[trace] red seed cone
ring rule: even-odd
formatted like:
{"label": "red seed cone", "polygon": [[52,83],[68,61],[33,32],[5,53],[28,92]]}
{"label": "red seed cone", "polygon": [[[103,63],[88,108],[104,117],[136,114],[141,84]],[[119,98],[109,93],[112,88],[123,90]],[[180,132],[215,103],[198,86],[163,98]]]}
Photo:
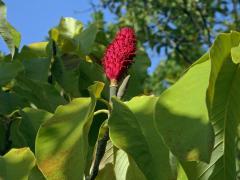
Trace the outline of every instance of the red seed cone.
{"label": "red seed cone", "polygon": [[120,29],[115,38],[112,42],[107,48],[102,61],[104,69],[106,76],[111,80],[109,81],[114,82],[116,83],[122,76],[124,72],[126,72],[129,67],[133,62],[133,58],[135,57],[136,47],[136,38],[134,30],[130,28],[125,27],[125,28]]}

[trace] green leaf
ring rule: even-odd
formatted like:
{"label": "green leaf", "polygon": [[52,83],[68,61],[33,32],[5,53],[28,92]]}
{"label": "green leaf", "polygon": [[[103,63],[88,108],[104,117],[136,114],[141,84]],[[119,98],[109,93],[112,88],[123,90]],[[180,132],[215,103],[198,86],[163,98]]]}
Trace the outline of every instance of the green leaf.
{"label": "green leaf", "polygon": [[83,24],[79,21],[73,18],[67,17],[64,18],[61,18],[60,22],[58,26],[50,30],[49,34],[51,39],[52,39],[56,42],[58,47],[60,48],[62,53],[64,53],[75,50],[76,48],[76,46],[74,41],[73,38],[80,34],[83,28]]}
{"label": "green leaf", "polygon": [[25,107],[29,105],[26,101],[27,100],[25,100],[15,93],[9,92],[11,93],[7,92],[4,92],[0,93],[0,114],[9,114],[18,109]]}
{"label": "green leaf", "polygon": [[48,74],[50,63],[50,59],[46,58],[43,58],[39,59],[23,60],[23,64],[25,69],[25,75],[31,79],[40,81],[45,82],[47,82],[48,78]]}
{"label": "green leaf", "polygon": [[180,160],[193,161],[199,161],[199,160],[207,162],[210,160],[214,139],[214,135],[212,127],[209,121],[208,112],[205,100],[206,98],[206,93],[210,71],[210,62],[207,56],[204,56],[199,59],[200,62],[191,67],[185,75],[176,83],[167,90],[160,96],[156,106],[156,112],[155,121],[158,130],[174,155]]}
{"label": "green leaf", "polygon": [[104,84],[105,85],[103,82],[95,81],[93,85],[91,85],[88,89],[90,93],[92,93],[93,96],[97,98],[101,98],[101,94],[104,88]]}
{"label": "green leaf", "polygon": [[[231,54],[231,50],[238,46],[240,41],[240,34],[236,32],[225,34],[221,34],[218,36],[210,50],[211,70],[209,84],[207,91],[207,97],[209,116],[214,128],[215,136],[215,142],[211,158],[209,163],[197,162],[182,162],[183,167],[187,175],[190,180],[201,179],[217,180],[221,179],[225,180],[232,179],[236,179],[235,150],[235,141],[237,124],[239,123],[240,111],[240,94],[239,90],[240,78],[240,73],[239,64],[236,65],[237,59],[233,60],[231,58],[238,58],[233,54]],[[203,134],[201,131],[201,139]]]}
{"label": "green leaf", "polygon": [[[105,45],[102,44],[102,42],[95,42],[92,47],[91,49],[91,53],[88,56],[91,60],[99,64],[101,64],[101,61],[103,56],[106,49],[106,46],[110,43],[108,43]],[[97,41],[97,40],[98,39],[94,40]]]}
{"label": "green leaf", "polygon": [[[93,121],[90,128],[88,137],[89,141],[89,144],[94,151],[94,149],[95,145],[100,133],[101,129],[105,129],[100,127],[103,126],[103,122],[108,119],[108,115],[105,113],[100,113],[96,115],[94,115],[93,120]],[[102,104],[98,101],[96,105],[96,111],[98,110],[105,109],[106,107],[106,106]],[[93,155],[91,154],[90,154],[91,156]]]}
{"label": "green leaf", "polygon": [[17,53],[17,58],[21,59],[25,59],[40,58],[46,58],[47,56],[47,49],[46,51],[48,43],[48,42],[42,41],[44,42],[39,42],[33,43],[23,46],[23,47],[20,53],[18,55]]}
{"label": "green leaf", "polygon": [[25,70],[24,72],[27,77],[31,79],[45,82],[47,81],[50,67],[50,59],[47,54],[46,50],[48,43],[49,42],[39,42],[37,43],[33,43],[23,47],[20,53],[16,55],[16,58],[21,60]]}
{"label": "green leaf", "polygon": [[115,98],[112,99],[113,106],[113,110],[109,120],[110,137],[114,145],[118,148],[123,150],[131,156],[134,160],[147,179],[167,179],[171,178],[171,171],[169,161],[169,152],[163,141],[161,137],[157,131],[153,119],[154,113],[154,109],[157,98],[155,97],[141,96],[143,97],[136,97],[131,100],[125,104]]}
{"label": "green leaf", "polygon": [[134,179],[142,180],[146,180],[146,178],[142,172],[141,172],[139,168],[135,162],[132,158],[128,156],[129,166],[128,168],[126,178],[127,176],[127,180],[136,180]]}
{"label": "green leaf", "polygon": [[96,63],[87,62],[85,61],[81,61],[80,64],[79,69],[80,69],[79,86],[80,90],[88,89],[86,88],[95,81],[99,81],[104,82],[106,81],[102,67]]}
{"label": "green leaf", "polygon": [[79,68],[80,58],[73,55],[65,55],[61,57],[55,57],[53,65],[51,70],[53,75],[56,80],[61,86],[65,91],[74,97],[78,97],[80,96],[79,89]]}
{"label": "green leaf", "polygon": [[[85,175],[88,176],[90,172],[90,170],[92,163],[95,146],[98,138],[100,136],[101,130],[100,128],[103,123],[108,117],[108,115],[104,113],[98,113],[100,114],[96,114],[93,116],[93,120],[89,130],[88,137],[88,142],[89,146],[87,158],[87,164],[85,168]],[[90,96],[92,96],[98,99],[101,97],[101,93],[104,87],[104,83],[100,82],[95,82],[93,85],[88,88],[89,92],[90,92]],[[95,109],[95,111],[100,110],[107,108],[105,104],[101,103],[101,101],[97,101]]]}
{"label": "green leaf", "polygon": [[235,47],[231,48],[231,55],[233,62],[237,64],[240,63],[240,46]]}
{"label": "green leaf", "polygon": [[0,34],[6,43],[12,55],[12,58],[15,53],[15,48],[18,48],[20,44],[21,38],[21,36],[19,32],[17,32],[15,28],[8,22],[6,18],[6,14],[7,10],[5,4],[0,0]]}
{"label": "green leaf", "polygon": [[52,114],[46,111],[38,109],[28,108],[24,108],[20,113],[22,117],[21,122],[19,128],[19,130],[24,137],[28,145],[34,153],[35,150],[35,139],[39,128],[41,124],[52,117]]}
{"label": "green leaf", "polygon": [[[68,51],[70,53],[61,53],[61,46],[55,59],[52,68],[52,73],[54,77],[67,93],[74,97],[78,97],[81,95],[86,96],[88,86],[90,85],[95,81],[100,81],[104,82],[106,79],[103,72],[102,67],[97,64],[93,62],[92,63],[84,61],[85,55],[80,53],[74,54],[76,53],[73,49]],[[93,37],[97,30],[96,25],[90,25],[86,30],[79,34],[76,38],[72,37],[78,45],[82,43],[83,52],[88,54],[90,50],[92,45],[91,45],[94,41],[95,37]],[[107,88],[104,94],[108,95]]]}
{"label": "green leaf", "polygon": [[96,25],[95,24],[91,24],[89,27],[79,34],[79,36],[78,36],[76,41],[77,41],[78,48],[77,50],[80,54],[84,55],[88,55],[91,51],[93,49],[91,49],[95,40],[97,33],[98,30]]}
{"label": "green leaf", "polygon": [[13,180],[27,180],[30,170],[34,167],[35,163],[35,159],[33,154],[30,150],[29,148],[23,148],[19,149],[11,149],[8,153],[1,157],[0,155],[0,170],[1,168],[0,175],[0,179]]}
{"label": "green leaf", "polygon": [[23,65],[18,61],[16,59],[15,61],[9,62],[4,61],[0,61],[0,86],[6,85],[9,82],[17,76],[19,72],[23,71],[24,69]]}
{"label": "green leaf", "polygon": [[79,21],[71,17],[64,17],[66,18],[61,18],[60,22],[58,26],[58,29],[60,34],[58,35],[63,36],[70,38],[72,38],[76,36],[80,33],[82,32],[83,28],[83,24]]}
{"label": "green leaf", "polygon": [[20,118],[16,118],[12,120],[10,128],[10,134],[9,139],[11,143],[11,147],[14,148],[20,148],[27,147],[28,145],[26,140],[22,133],[19,129],[21,123],[21,119]]}
{"label": "green leaf", "polygon": [[99,170],[98,174],[96,178],[96,180],[116,180],[114,171],[113,164],[107,164],[104,168],[104,169]]}
{"label": "green leaf", "polygon": [[[216,134],[214,154],[216,156],[214,160],[216,163],[215,167],[208,167],[213,171],[219,170],[214,176],[219,177],[219,175],[223,179],[236,179],[236,165],[235,161],[236,155],[235,148],[236,150],[236,146],[235,137],[236,139],[237,126],[240,121],[240,93],[239,89],[240,79],[240,70],[239,59],[236,59],[236,54],[232,54],[233,58],[231,61],[231,49],[234,47],[239,45],[240,41],[240,33],[234,32],[226,34],[220,34],[215,41],[210,51],[211,65],[212,66],[209,86],[208,89],[208,104],[209,108],[210,118],[214,126],[215,134]],[[221,147],[223,151],[216,150]],[[221,164],[218,167],[217,164]]]}
{"label": "green leaf", "polygon": [[31,103],[32,103],[39,108],[42,109],[46,110],[50,112],[54,112],[57,106],[64,104],[66,104],[66,101],[55,88],[55,87],[47,83],[42,83],[38,81],[31,80],[24,76],[19,76],[18,75],[16,84],[14,87],[14,92],[15,92],[19,95],[25,98]]}
{"label": "green leaf", "polygon": [[[118,148],[115,147],[111,141],[110,139],[107,143],[107,144],[104,155],[100,163],[99,168],[100,170],[106,168],[107,165],[109,164],[113,164],[113,172],[114,170],[116,155],[117,150],[118,152]],[[102,129],[101,128],[99,133],[100,135],[101,131],[103,129],[105,130],[107,129],[103,127]],[[115,178],[115,174],[114,172],[114,176]],[[102,131],[104,132],[106,131]],[[105,133],[101,133],[103,134]],[[103,135],[102,136],[103,138]]]}
{"label": "green leaf", "polygon": [[145,177],[136,164],[133,159],[128,156],[125,152],[121,150],[117,150],[116,155],[115,153],[114,171],[115,172],[116,180],[146,180],[146,178]]}
{"label": "green leaf", "polygon": [[188,178],[182,166],[179,164],[178,171],[178,173],[177,180],[188,180]]}
{"label": "green leaf", "polygon": [[37,166],[34,166],[30,172],[29,175],[28,180],[45,180],[46,179],[38,168]]}
{"label": "green leaf", "polygon": [[130,72],[129,70],[130,77],[127,90],[124,96],[124,98],[129,99],[134,96],[138,95],[143,94],[144,90],[144,86],[143,85],[145,80],[147,76],[147,69],[150,65],[150,60],[147,54],[143,50],[139,50],[137,53],[136,57],[134,59],[135,63],[130,67]]}
{"label": "green leaf", "polygon": [[43,173],[49,180],[54,179],[83,179],[84,171],[86,164],[87,155],[88,151],[88,133],[92,120],[94,108],[96,103],[95,99],[87,98],[77,98],[68,104],[64,106],[59,106],[56,110],[52,118],[48,120],[40,127],[36,140],[36,156],[39,167]]}
{"label": "green leaf", "polygon": [[124,179],[125,180],[146,180],[145,176],[144,175],[140,170],[133,159],[126,153],[124,151],[117,148],[110,142],[112,141],[108,141],[105,153],[99,167],[100,171],[97,177],[97,179],[101,180],[107,177],[113,179],[120,180]]}
{"label": "green leaf", "polygon": [[79,87],[80,91],[86,91],[89,85],[93,84],[96,81],[104,82],[105,83],[105,87],[102,94],[104,98],[105,97],[108,97],[108,90],[109,92],[108,86],[108,82],[105,76],[102,68],[99,64],[92,62],[92,63],[84,61],[81,61],[79,67],[80,74],[79,77]]}

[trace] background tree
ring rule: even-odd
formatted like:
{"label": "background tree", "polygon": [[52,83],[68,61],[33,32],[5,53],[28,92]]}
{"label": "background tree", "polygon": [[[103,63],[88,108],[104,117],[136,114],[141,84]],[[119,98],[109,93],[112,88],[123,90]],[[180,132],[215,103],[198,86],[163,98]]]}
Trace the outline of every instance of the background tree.
{"label": "background tree", "polygon": [[207,0],[176,0],[174,1],[160,0],[102,0],[100,6],[93,5],[95,11],[94,18],[99,22],[103,22],[103,14],[101,14],[101,10],[105,8],[115,15],[117,20],[115,24],[108,24],[106,30],[111,32],[118,27],[126,26],[133,26],[137,33],[139,41],[147,48],[151,48],[156,53],[164,55],[160,60],[167,60],[172,62],[161,62],[159,65],[146,82],[148,90],[156,94],[160,93],[174,81],[178,78],[182,71],[200,57],[211,45],[213,40],[219,32],[225,32],[239,29],[240,23],[239,15],[240,5],[239,0],[215,0],[211,1]]}

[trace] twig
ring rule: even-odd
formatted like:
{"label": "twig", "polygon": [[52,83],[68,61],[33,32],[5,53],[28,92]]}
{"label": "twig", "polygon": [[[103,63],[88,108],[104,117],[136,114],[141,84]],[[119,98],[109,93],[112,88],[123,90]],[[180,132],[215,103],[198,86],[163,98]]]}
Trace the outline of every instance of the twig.
{"label": "twig", "polygon": [[[99,140],[97,146],[96,155],[93,167],[91,173],[89,177],[86,178],[89,180],[93,180],[95,179],[97,175],[99,170],[99,166],[102,159],[104,155],[106,148],[107,142],[109,139],[109,128],[107,128],[102,139]],[[110,84],[110,95],[109,100],[111,104],[111,97],[116,96],[117,90],[117,85],[113,85],[111,86]]]}
{"label": "twig", "polygon": [[99,98],[98,100],[105,104],[107,106],[109,111],[113,110],[112,109],[112,108],[109,103],[109,102],[102,98]]}
{"label": "twig", "polygon": [[210,47],[211,43],[211,35],[209,27],[208,29],[208,25],[207,21],[200,8],[197,6],[197,8],[196,8],[200,15],[202,20],[204,29],[207,31],[207,38],[208,44]]}
{"label": "twig", "polygon": [[97,149],[96,152],[96,156],[92,170],[92,171],[89,178],[86,179],[93,180],[95,179],[97,175],[99,170],[99,166],[102,159],[104,155],[107,143],[107,142],[109,139],[109,130],[108,127],[102,139],[98,141]]}

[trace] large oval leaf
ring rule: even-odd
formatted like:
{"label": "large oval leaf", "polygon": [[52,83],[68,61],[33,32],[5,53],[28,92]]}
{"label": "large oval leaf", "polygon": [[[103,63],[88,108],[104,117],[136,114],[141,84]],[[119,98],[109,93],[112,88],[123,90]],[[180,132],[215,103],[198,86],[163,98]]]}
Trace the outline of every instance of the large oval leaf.
{"label": "large oval leaf", "polygon": [[109,120],[110,137],[114,145],[119,148],[124,150],[126,152],[132,157],[147,179],[169,179],[171,176],[171,171],[169,161],[169,152],[162,140],[161,136],[159,135],[153,122],[154,109],[156,101],[156,97],[150,97],[145,96],[134,98],[130,101],[125,104],[119,100],[112,98],[113,106],[113,110]]}
{"label": "large oval leaf", "polygon": [[18,108],[23,108],[29,105],[25,99],[20,97],[20,96],[15,93],[9,92],[1,92],[0,95],[0,114],[9,114],[13,112],[15,110],[20,109]]}
{"label": "large oval leaf", "polygon": [[78,52],[82,55],[88,55],[91,51],[93,49],[91,49],[95,40],[97,33],[98,30],[96,25],[95,24],[91,24],[91,25],[78,35],[76,39],[78,48],[77,49]]}
{"label": "large oval leaf", "polygon": [[47,121],[40,128],[36,140],[36,147],[35,147],[37,162],[39,167],[43,173],[49,180],[54,179],[83,179],[83,175],[86,163],[87,154],[88,150],[88,133],[90,125],[92,120],[94,108],[96,103],[94,99],[88,98],[77,98],[67,105],[58,107],[52,118]]}
{"label": "large oval leaf", "polygon": [[3,61],[0,62],[0,86],[1,86],[6,84],[18,75],[18,73],[19,73],[24,70],[24,68],[22,64],[18,61],[14,60],[16,61],[9,62]]}
{"label": "large oval leaf", "polygon": [[[201,179],[206,179],[217,180],[221,179],[225,180],[236,179],[235,148],[236,127],[239,122],[240,112],[240,93],[239,89],[240,79],[240,69],[238,55],[235,47],[239,45],[240,39],[240,34],[236,32],[226,34],[222,34],[218,36],[210,50],[211,70],[209,87],[207,93],[209,116],[214,128],[215,136],[215,142],[212,155],[209,163],[198,162],[186,162],[182,163],[185,170],[190,180]],[[230,55],[231,50],[232,50],[232,54]],[[231,61],[231,55],[233,59]]]}
{"label": "large oval leaf", "polygon": [[237,125],[240,121],[240,93],[239,89],[240,81],[240,65],[233,53],[233,62],[231,59],[231,49],[234,47],[239,45],[240,41],[240,33],[233,32],[226,34],[222,34],[218,36],[210,50],[211,66],[212,66],[211,71],[210,82],[208,90],[209,110],[211,120],[214,125],[215,133],[219,137],[216,140],[215,148],[219,147],[223,151],[218,151],[217,158],[214,160],[217,160],[215,165],[211,167],[212,171],[219,171],[211,178],[215,179],[216,176],[227,180],[236,178],[236,166],[235,162],[236,154],[235,150],[236,148],[236,143],[235,141],[237,129]]}
{"label": "large oval leaf", "polygon": [[174,155],[178,157],[180,160],[195,161],[201,160],[207,162],[211,159],[210,158],[214,140],[214,135],[213,130],[209,122],[207,107],[205,102],[209,76],[210,72],[210,62],[207,55],[204,55],[198,62],[194,64],[184,76],[175,84],[163,93],[159,98],[156,108],[156,114],[155,121],[159,131],[162,135],[166,143],[170,148]]}
{"label": "large oval leaf", "polygon": [[33,80],[37,80],[40,81],[45,82],[48,80],[50,64],[50,58],[49,58],[46,50],[48,43],[49,42],[36,42],[38,43],[34,43],[27,45],[24,46],[19,54],[16,55],[16,58],[20,60],[21,60],[25,70],[24,73],[27,77]]}
{"label": "large oval leaf", "polygon": [[19,128],[19,130],[24,137],[28,145],[34,153],[35,145],[35,139],[39,128],[41,124],[52,117],[52,114],[46,111],[38,109],[29,108],[25,108],[20,112],[22,119],[21,117],[21,122]]}
{"label": "large oval leaf", "polygon": [[20,75],[15,79],[17,80],[13,89],[17,94],[23,97],[33,104],[39,108],[46,110],[50,112],[54,112],[57,106],[64,104],[66,104],[66,100],[61,96],[59,91],[53,86],[48,83],[45,83],[33,80],[30,79],[25,76]]}

